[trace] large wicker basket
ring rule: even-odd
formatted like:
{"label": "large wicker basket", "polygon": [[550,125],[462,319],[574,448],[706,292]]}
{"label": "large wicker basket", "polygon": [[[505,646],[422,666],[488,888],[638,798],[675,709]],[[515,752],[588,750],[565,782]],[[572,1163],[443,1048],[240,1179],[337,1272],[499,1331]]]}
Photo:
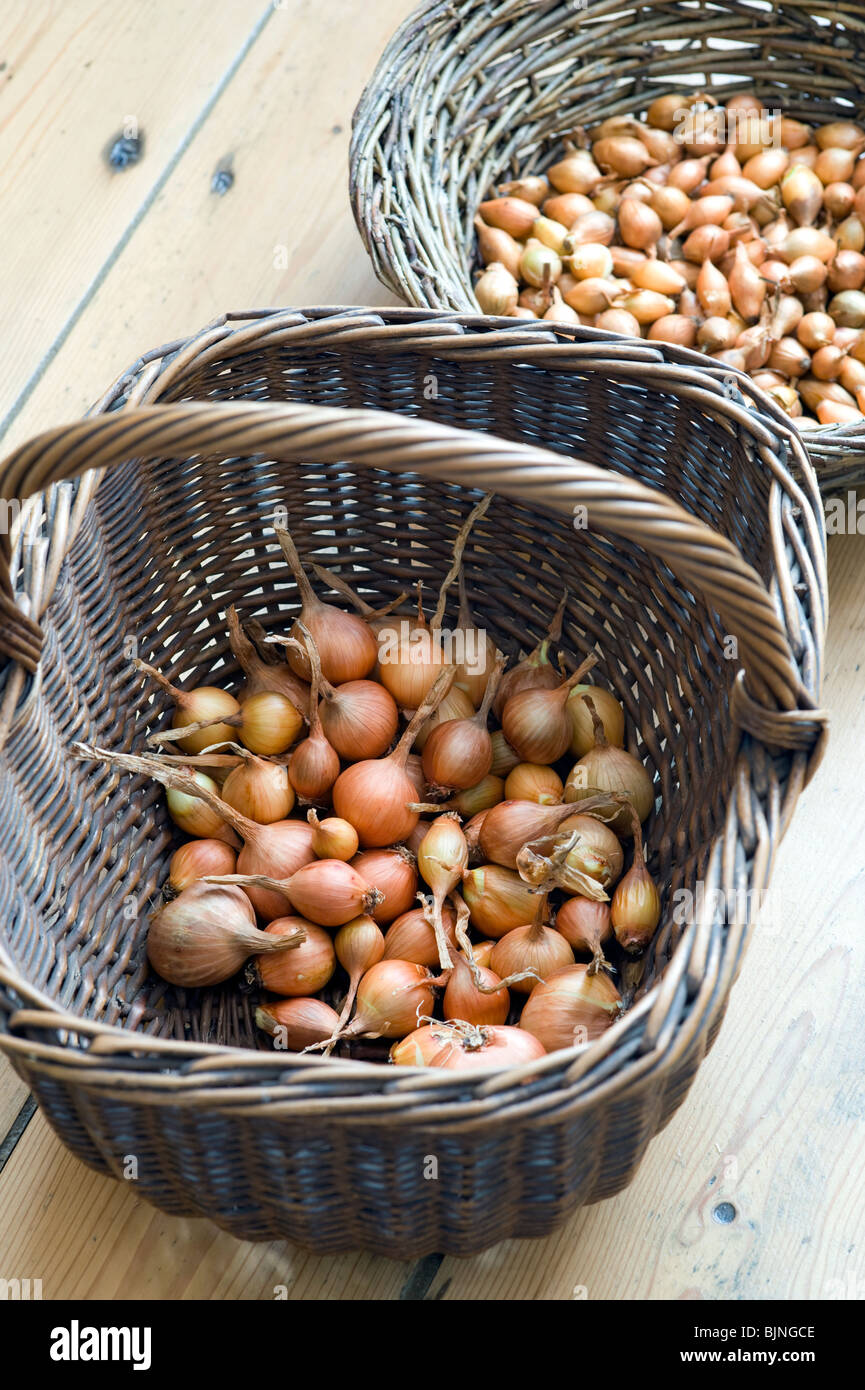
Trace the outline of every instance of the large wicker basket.
{"label": "large wicker basket", "polygon": [[[379,278],[410,304],[477,311],[472,274],[476,264],[473,219],[479,203],[497,184],[521,173],[541,172],[561,155],[563,139],[610,116],[642,111],[655,96],[674,91],[711,91],[717,96],[749,87],[768,109],[780,107],[802,120],[865,119],[865,31],[859,6],[824,0],[792,0],[768,7],[760,0],[712,0],[711,6],[675,0],[644,0],[636,7],[619,0],[459,0],[425,0],[392,37],[355,112],[350,162],[351,196],[355,217]],[[823,427],[802,435],[825,491],[865,481],[865,426]],[[707,359],[684,349],[670,355],[684,364]]]}
{"label": "large wicker basket", "polygon": [[[6,662],[0,820],[0,1044],[71,1151],[100,1172],[118,1175],[135,1155],[139,1193],[169,1213],[207,1216],[241,1238],[286,1237],[323,1252],[358,1247],[401,1258],[433,1251],[471,1253],[506,1237],[544,1235],[576,1207],[624,1188],[653,1137],[681,1103],[718,1026],[751,929],[751,904],[766,885],[776,847],[823,746],[825,718],[819,708],[825,605],[824,545],[815,477],[795,438],[704,375],[640,356],[624,342],[593,343],[560,372],[545,345],[459,316],[424,312],[317,309],[221,320],[200,335],[139,360],[85,421],[39,436],[0,465],[0,499],[35,497],[21,522],[46,520],[48,536],[15,546],[2,574]],[[187,683],[233,676],[222,616],[227,603],[284,629],[297,600],[271,531],[275,507],[284,507],[301,554],[341,567],[373,600],[390,598],[419,577],[435,587],[448,567],[453,538],[479,488],[497,494],[471,538],[464,562],[476,616],[512,654],[545,629],[567,581],[566,647],[575,659],[591,646],[627,710],[635,749],[656,772],[660,803],[647,828],[653,869],[665,886],[665,916],[652,950],[625,981],[633,1006],[600,1041],[486,1078],[273,1053],[253,1028],[250,996],[237,988],[177,993],[149,974],[143,949],[148,909],[158,899],[173,835],[158,787],[67,757],[71,740],[132,750],[163,716],[128,659],[136,652]],[[705,885],[701,908],[679,925],[670,910],[673,892]],[[586,506],[589,528],[574,530],[574,507]]]}

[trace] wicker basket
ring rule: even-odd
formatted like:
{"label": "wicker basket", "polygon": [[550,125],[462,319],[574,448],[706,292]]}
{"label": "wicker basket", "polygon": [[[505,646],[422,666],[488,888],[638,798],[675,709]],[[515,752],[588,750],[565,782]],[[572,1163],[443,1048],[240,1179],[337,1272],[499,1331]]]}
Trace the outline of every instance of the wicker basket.
{"label": "wicker basket", "polygon": [[[541,172],[562,154],[562,139],[607,117],[643,111],[654,97],[671,91],[712,90],[717,95],[752,87],[768,109],[779,107],[805,121],[865,118],[865,31],[858,6],[818,0],[793,0],[768,10],[761,0],[713,0],[711,7],[667,0],[645,0],[636,7],[614,0],[460,0],[425,0],[392,37],[354,115],[349,182],[355,217],[379,278],[410,304],[478,311],[471,284],[476,252],[473,219],[480,201],[499,183],[522,173]],[[825,491],[865,481],[865,426],[831,426],[802,434]],[[668,356],[684,364],[707,359],[682,349]]]}
{"label": "wicker basket", "polygon": [[[320,309],[222,320],[195,338],[140,359],[84,422],[43,434],[0,465],[0,498],[21,498],[43,488],[49,535],[2,564],[5,646],[22,660],[4,667],[6,712],[25,682],[2,756],[0,787],[0,1044],[71,1151],[102,1173],[120,1175],[129,1154],[138,1158],[138,1191],[168,1213],[207,1216],[240,1238],[288,1238],[323,1252],[359,1247],[393,1256],[474,1252],[506,1237],[544,1235],[578,1205],[619,1192],[683,1098],[719,1025],[752,925],[743,894],[765,887],[776,847],[824,744],[825,718],[818,706],[826,603],[819,493],[800,444],[705,376],[639,356],[623,341],[596,345],[565,373],[552,367],[546,346],[451,314]],[[660,803],[646,830],[653,869],[665,886],[665,916],[651,952],[623,981],[633,1006],[598,1042],[485,1078],[273,1053],[252,1026],[250,996],[236,987],[183,994],[149,974],[143,950],[147,913],[159,894],[173,837],[159,788],[67,757],[72,739],[133,750],[164,717],[128,660],[135,651],[187,683],[233,678],[222,615],[226,604],[284,628],[297,600],[271,531],[274,509],[283,506],[301,553],[338,567],[377,602],[421,577],[435,587],[448,568],[453,538],[479,488],[498,494],[471,538],[464,563],[476,615],[511,654],[543,633],[569,578],[565,644],[574,659],[592,646],[634,729],[633,747],[656,772]],[[672,920],[671,893],[705,883],[704,907],[682,926]],[[711,894],[718,888],[740,894],[729,914]],[[737,636],[741,663],[722,659],[728,635]],[[574,507],[586,505],[589,529],[574,530]]]}

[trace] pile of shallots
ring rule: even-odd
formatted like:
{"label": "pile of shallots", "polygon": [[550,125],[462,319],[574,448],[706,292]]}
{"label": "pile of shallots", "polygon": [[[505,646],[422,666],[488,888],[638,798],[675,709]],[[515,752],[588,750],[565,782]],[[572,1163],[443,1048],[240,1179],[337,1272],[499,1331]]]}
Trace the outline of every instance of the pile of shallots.
{"label": "pile of shallots", "polygon": [[862,421],[865,410],[865,130],[843,119],[815,126],[763,109],[754,93],[739,93],[719,107],[704,94],[672,94],[653,100],[643,118],[613,116],[568,147],[566,155],[543,175],[530,175],[501,186],[497,196],[482,203],[475,221],[480,257],[485,266],[474,291],[484,312],[563,324],[579,323],[699,350],[719,362],[747,372],[801,428]]}
{"label": "pile of shallots", "polygon": [[[288,532],[277,532],[300,597],[300,610],[288,636],[270,633],[227,610],[229,637],[243,685],[176,688],[154,667],[136,664],[173,699],[172,726],[149,737],[157,752],[134,756],[77,744],[74,755],[156,778],[166,788],[168,813],[187,838],[172,855],[162,904],[150,919],[146,948],[153,970],[178,989],[213,986],[239,975],[237,987],[261,989],[255,1020],[279,1049],[350,1053],[354,1039],[389,1039],[391,1062],[456,1069],[512,1065],[597,1038],[623,1011],[614,966],[645,950],[659,922],[661,898],[645,864],[641,826],[656,804],[652,778],[639,758],[625,749],[625,712],[608,689],[584,681],[597,659],[593,654],[566,678],[552,656],[561,639],[566,592],[546,636],[510,668],[469,608],[461,560],[471,527],[491,501],[486,496],[465,520],[433,615],[395,613],[407,596],[376,612],[337,575],[315,566],[321,585],[349,598],[351,610],[317,596]],[[456,581],[461,595],[456,629],[444,629],[447,592]]]}

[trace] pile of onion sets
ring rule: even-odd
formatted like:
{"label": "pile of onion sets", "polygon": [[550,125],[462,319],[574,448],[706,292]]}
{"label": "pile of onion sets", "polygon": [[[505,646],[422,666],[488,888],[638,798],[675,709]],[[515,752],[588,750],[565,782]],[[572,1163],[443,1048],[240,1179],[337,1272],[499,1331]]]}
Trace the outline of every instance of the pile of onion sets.
{"label": "pile of onion sets", "polygon": [[[185,838],[171,856],[161,902],[148,920],[147,953],[153,970],[178,991],[224,984],[255,994],[255,1022],[277,1049],[349,1056],[364,1038],[363,1052],[395,1064],[465,1070],[515,1065],[597,1039],[626,1006],[617,982],[625,961],[646,951],[659,923],[662,901],[643,854],[643,824],[655,809],[653,777],[627,742],[624,707],[607,688],[589,680],[598,656],[568,664],[560,642],[567,592],[534,650],[508,664],[483,626],[466,591],[462,557],[471,529],[490,504],[488,495],[465,518],[433,613],[425,615],[421,589],[377,611],[339,575],[314,565],[315,588],[288,532],[276,531],[299,594],[299,609],[289,631],[267,631],[227,608],[228,637],[240,677],[237,682],[179,688],[154,667],[136,662],[153,691],[153,716],[171,707],[170,724],[149,736],[147,750],[133,755],[76,743],[73,755],[153,778],[165,788],[168,814]],[[443,628],[450,589],[460,596],[456,630]]]}
{"label": "pile of onion sets", "polygon": [[583,324],[701,351],[716,362],[747,372],[802,429],[863,421],[865,407],[865,128],[844,119],[813,125],[764,109],[754,92],[740,92],[719,106],[707,93],[672,93],[657,97],[641,116],[613,116],[588,132],[581,129],[545,175],[529,174],[502,185],[479,208],[475,223],[479,256],[484,266],[474,291],[485,313],[566,324]]}

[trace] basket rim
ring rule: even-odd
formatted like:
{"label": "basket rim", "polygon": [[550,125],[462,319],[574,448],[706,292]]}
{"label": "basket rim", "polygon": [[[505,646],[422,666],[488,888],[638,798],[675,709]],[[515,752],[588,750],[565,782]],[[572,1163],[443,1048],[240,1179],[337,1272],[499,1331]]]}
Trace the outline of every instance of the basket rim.
{"label": "basket rim", "polygon": [[[0,1048],[13,1058],[38,1058],[43,1071],[69,1077],[71,1066],[78,1065],[77,1082],[98,1088],[138,1082],[138,1092],[159,1104],[161,1072],[149,1075],[140,1070],[143,1057],[171,1059],[185,1079],[193,1081],[183,1099],[239,1110],[275,1113],[285,1104],[293,1113],[318,1113],[323,1101],[302,1096],[304,1082],[325,1083],[327,1115],[361,1113],[369,1119],[370,1090],[336,1097],[343,1083],[353,1093],[359,1077],[384,1091],[383,1119],[398,1114],[402,1096],[415,1108],[429,1090],[428,1122],[452,1108],[467,1123],[481,1122],[465,1101],[470,1093],[481,1110],[492,1096],[498,1113],[502,1096],[510,1090],[515,1105],[561,1105],[563,1093],[572,1105],[599,1093],[591,1075],[622,1042],[632,1049],[599,1084],[616,1089],[628,1083],[632,1064],[650,1076],[659,1053],[680,1049],[709,1011],[721,1008],[745,943],[749,922],[722,923],[713,915],[683,931],[660,977],[636,1005],[595,1042],[555,1053],[521,1067],[471,1074],[434,1074],[425,1068],[388,1068],[351,1059],[307,1059],[219,1045],[167,1040],[70,1015],[0,961],[0,980],[31,1006],[13,1012],[0,1036]],[[581,329],[574,344],[544,325],[542,345],[524,325],[499,331],[502,321],[428,310],[380,310],[325,308],[222,316],[200,333],[147,354],[121,375],[90,414],[121,416],[141,404],[164,399],[186,369],[227,346],[240,353],[271,338],[278,342],[299,328],[320,336],[323,343],[381,339],[383,329],[397,330],[386,346],[409,351],[422,343],[429,351],[486,352],[540,347],[544,357],[589,346],[606,372],[619,360],[632,367],[626,342],[597,330]],[[718,381],[692,383],[693,372],[657,352],[664,382],[678,381],[701,402],[710,403],[757,438],[785,434],[724,393]],[[753,870],[756,888],[768,881],[772,844],[782,834],[807,774],[805,753],[791,754],[787,796],[774,807],[772,823],[758,828]],[[773,490],[803,508],[819,531],[819,497],[810,464],[803,455],[804,490],[795,483],[781,461],[773,469]],[[821,610],[826,589],[822,556],[818,556],[811,588],[818,652],[822,656]],[[712,872],[720,881],[722,848],[737,816],[732,797],[726,826],[719,828],[711,843]],[[819,698],[820,660],[802,681]],[[691,1006],[669,1026],[674,999]],[[268,1085],[265,1078],[279,1069],[290,1076]],[[210,1076],[215,1083],[195,1091],[194,1080]],[[577,359],[584,370],[592,355],[577,351]],[[555,1079],[570,1090],[549,1092]],[[252,1076],[255,1082],[252,1096],[243,1095]],[[739,770],[748,778],[747,759]],[[712,959],[719,974],[706,969]],[[64,1042],[47,1040],[58,1033]]]}

